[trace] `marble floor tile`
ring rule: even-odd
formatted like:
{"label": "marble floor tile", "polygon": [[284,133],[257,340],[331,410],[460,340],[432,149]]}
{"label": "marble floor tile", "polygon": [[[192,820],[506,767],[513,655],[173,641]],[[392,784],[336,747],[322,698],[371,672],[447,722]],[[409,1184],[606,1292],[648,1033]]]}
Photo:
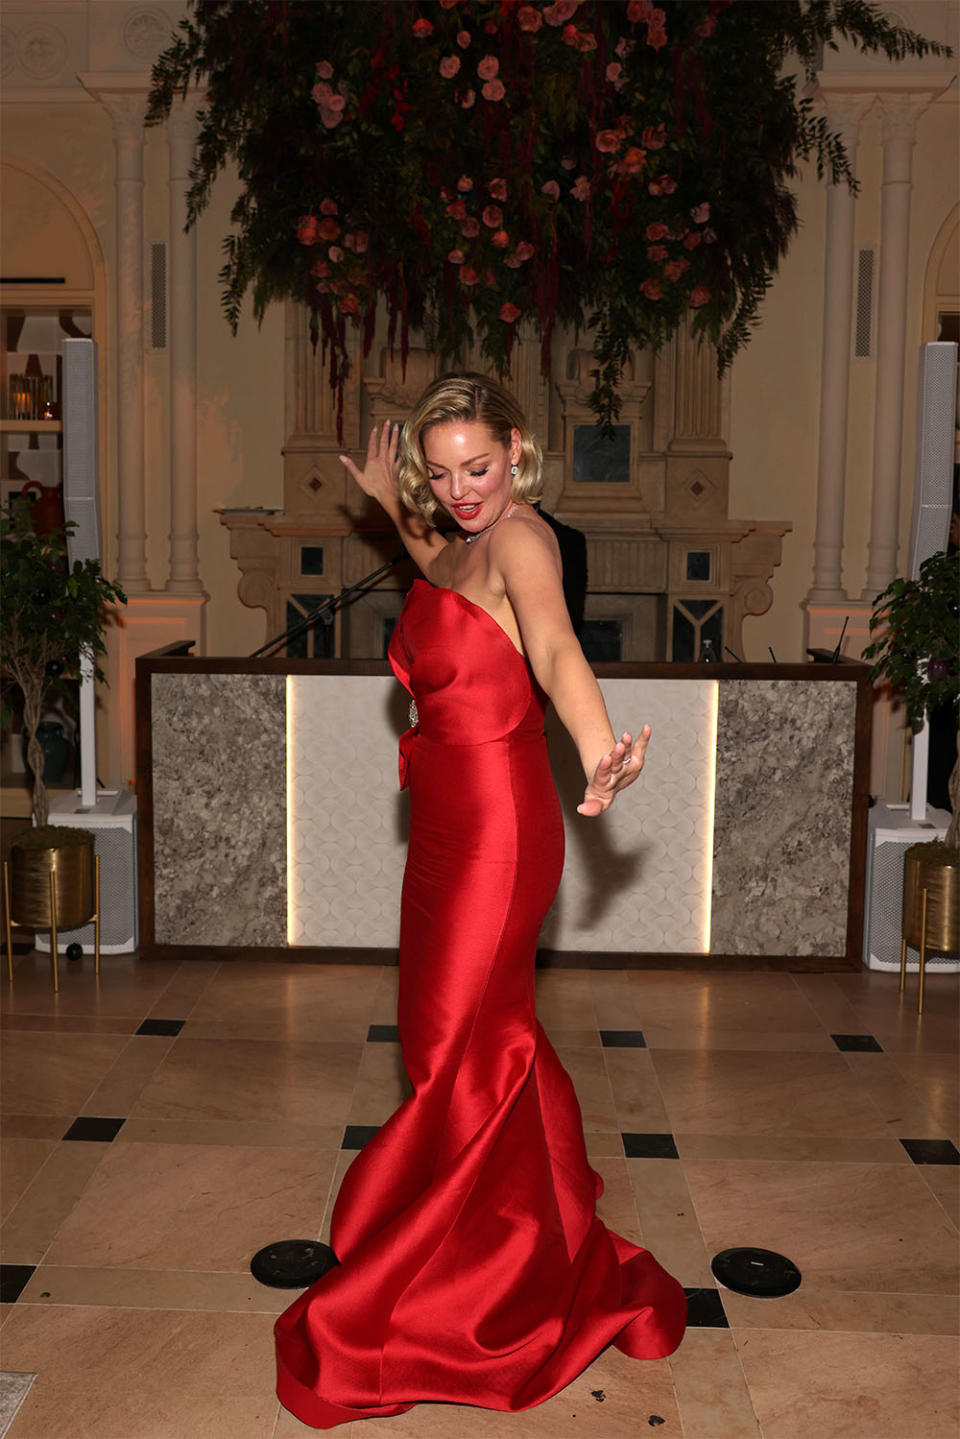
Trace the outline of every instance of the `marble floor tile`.
{"label": "marble floor tile", "polygon": [[622,1132],[661,1133],[671,1129],[654,1063],[648,1050],[607,1048],[602,1051],[612,1090],[618,1129]]}
{"label": "marble floor tile", "polygon": [[263,1120],[273,1118],[301,1123],[344,1124],[350,1107],[362,1046],[355,1044],[189,1039],[181,1036],[143,1091],[133,1111],[137,1117],[200,1120]]}
{"label": "marble floor tile", "polygon": [[741,1134],[794,1133],[815,1136],[869,1136],[883,1134],[886,1126],[865,1088],[855,1079],[841,1054],[655,1050],[652,1057],[673,1132]]}
{"label": "marble floor tile", "polygon": [[932,1165],[918,1166],[917,1171],[922,1180],[941,1206],[948,1219],[956,1228],[960,1230],[960,1169],[954,1166]]}
{"label": "marble floor tile", "polygon": [[127,1120],[117,1136],[116,1143],[139,1142],[167,1144],[302,1148],[314,1151],[338,1149],[342,1138],[343,1124],[326,1125],[310,1122],[267,1120],[256,1121],[152,1119],[135,1116]]}
{"label": "marble floor tile", "polygon": [[732,1336],[729,1331],[704,1328],[688,1329],[681,1346],[669,1360],[682,1423],[684,1439],[760,1439],[760,1431]]}
{"label": "marble floor tile", "polygon": [[701,1134],[682,1132],[675,1137],[680,1160],[780,1160],[797,1161],[808,1160],[842,1163],[911,1163],[909,1156],[894,1134],[886,1134],[865,1138],[767,1134],[757,1135]]}
{"label": "marble floor tile", "polygon": [[0,1436],[5,1436],[36,1378],[36,1374],[13,1373],[4,1370],[0,1375]]}
{"label": "marble floor tile", "polygon": [[798,973],[792,976],[797,989],[825,1029],[831,1032],[851,1033],[860,1031],[861,1020],[844,991],[837,982],[839,976],[832,974]]}
{"label": "marble floor tile", "polygon": [[709,1254],[740,1245],[768,1248],[788,1256],[798,1267],[807,1286],[842,1290],[944,1294],[953,1292],[958,1272],[956,1238],[948,1220],[912,1165],[799,1163],[758,1161],[685,1161],[683,1166]]}
{"label": "marble floor tile", "polygon": [[554,1027],[544,1027],[548,1038],[553,1046],[558,1049],[562,1047],[573,1048],[601,1048],[601,1041],[598,1029],[581,1029],[577,1030]]}
{"label": "marble floor tile", "polygon": [[18,1305],[3,1329],[4,1363],[11,1368],[39,1374],[10,1432],[10,1439],[181,1439],[268,1439],[275,1422],[272,1315]]}
{"label": "marble floor tile", "polygon": [[588,1158],[596,1157],[600,1158],[610,1156],[623,1156],[624,1148],[620,1132],[597,1132],[586,1130],[584,1134]]}
{"label": "marble floor tile", "polygon": [[363,1046],[352,1100],[347,1119],[348,1124],[379,1125],[385,1122],[412,1092],[402,1061],[399,1043],[371,1043]]}
{"label": "marble floor tile", "polygon": [[54,1114],[32,1114],[4,1113],[0,1112],[0,1133],[6,1138],[41,1138],[59,1141],[76,1116],[72,1113]]}
{"label": "marble floor tile", "polygon": [[[890,1133],[907,1138],[951,1138],[956,1141],[960,1133],[960,1102],[956,1075],[945,1072],[956,1065],[955,1057],[947,1055],[902,1055],[867,1053],[847,1053],[843,1057],[851,1072],[868,1094]],[[934,1059],[940,1069],[940,1073],[924,1072],[915,1066]]]}
{"label": "marble floor tile", "polygon": [[83,1194],[111,1145],[95,1142],[70,1143],[59,1144],[14,1206],[0,1230],[0,1256],[5,1263],[22,1264],[38,1263]]}
{"label": "marble floor tile", "polygon": [[826,1029],[812,1028],[804,1030],[783,1031],[763,1028],[753,1029],[741,1029],[666,1027],[654,1023],[646,1025],[643,1030],[649,1049],[761,1050],[807,1052],[835,1052],[835,1046]]}
{"label": "marble floor tile", "polygon": [[629,983],[626,972],[621,970],[599,970],[589,972],[589,988],[599,1029],[642,1029],[640,1021],[639,991],[637,986]]}
{"label": "marble floor tile", "polygon": [[157,997],[154,1005],[147,1017],[188,1019],[197,1003],[213,979],[223,966],[222,961],[210,960],[194,960],[171,964],[171,974],[167,984]]}
{"label": "marble floor tile", "polygon": [[18,1304],[66,1306],[79,1305],[115,1308],[279,1314],[291,1303],[292,1293],[262,1285],[247,1271],[238,1272],[161,1269],[110,1268],[102,1269],[73,1265],[65,1266],[43,1263],[38,1267],[21,1294]]}
{"label": "marble floor tile", "polygon": [[27,1013],[56,1015],[137,1016],[143,1019],[174,977],[168,961],[142,961],[135,955],[102,955],[100,981],[93,976],[93,956],[86,956],[79,965],[60,960],[60,991],[55,994],[52,988],[49,956],[34,952],[16,964],[14,980],[5,997],[5,1009],[12,1014]]}
{"label": "marble floor tile", "polygon": [[536,1005],[538,1018],[543,1028],[598,1028],[591,989],[589,972],[584,970],[557,970],[538,970],[536,974]]}
{"label": "marble floor tile", "polygon": [[76,1033],[133,1035],[140,1022],[140,1015],[62,1015],[3,1012],[0,1016],[0,1030],[43,1031],[60,1034]]}
{"label": "marble floor tile", "polygon": [[645,1030],[648,1025],[661,1029],[698,1030],[772,1030],[786,1033],[820,1030],[823,1026],[790,975],[763,973],[701,973],[694,971],[636,971],[625,971],[629,985],[638,993],[639,1027]]}
{"label": "marble floor tile", "polygon": [[652,1252],[660,1263],[686,1287],[714,1287],[715,1283],[709,1265],[709,1258],[698,1223],[696,1210],[681,1163],[675,1160],[643,1159],[628,1158],[624,1162],[634,1196],[640,1224],[641,1243]]}
{"label": "marble floor tile", "polygon": [[604,1192],[597,1203],[597,1214],[606,1226],[632,1243],[639,1246],[644,1244],[635,1198],[627,1171],[628,1161],[621,1156],[593,1156],[591,1165],[601,1176],[604,1182]]}
{"label": "marble floor tile", "polygon": [[44,1257],[49,1264],[104,1268],[218,1270],[244,1271],[254,1251],[282,1236],[311,1238],[318,1232],[336,1159],[334,1150],[313,1154],[301,1149],[241,1149],[129,1143],[112,1147]]}
{"label": "marble floor tile", "polygon": [[960,1330],[960,1320],[956,1297],[949,1294],[873,1293],[832,1289],[804,1281],[795,1293],[779,1298],[757,1299],[725,1290],[722,1294],[724,1308],[732,1328],[739,1330],[750,1328],[830,1330],[869,1333],[956,1335]]}
{"label": "marble floor tile", "polygon": [[573,1082],[582,1115],[584,1131],[613,1133],[620,1132],[613,1094],[602,1047],[597,1046],[592,1048],[560,1046],[556,1051],[560,1060]]}
{"label": "marble floor tile", "polygon": [[824,1333],[804,1331],[749,1330],[734,1334],[764,1439],[810,1439],[813,1435],[839,1439],[902,1439],[908,1434],[924,1439],[957,1439],[956,1340],[936,1336]]}
{"label": "marble floor tile", "polygon": [[57,1141],[49,1139],[10,1138],[5,1136],[0,1142],[0,1221],[5,1220],[46,1161],[57,1148]]}
{"label": "marble floor tile", "polygon": [[238,961],[219,968],[192,1010],[183,1034],[193,1037],[224,1038],[254,1038],[311,1042],[338,1041],[362,1042],[371,1019],[380,982],[380,967],[301,964],[262,965]]}
{"label": "marble floor tile", "polygon": [[81,1114],[125,1117],[129,1114],[144,1088],[170,1050],[174,1041],[170,1038],[149,1036],[133,1036],[112,1066],[81,1108]]}
{"label": "marble floor tile", "polygon": [[321,1221],[318,1236],[323,1243],[330,1244],[331,1217],[343,1177],[356,1156],[356,1151],[342,1151],[337,1153],[334,1167],[321,1216]]}
{"label": "marble floor tile", "polygon": [[128,1036],[76,1034],[65,1036],[47,1032],[6,1032],[0,1053],[0,1105],[5,1111],[18,1114],[75,1115],[105,1076],[129,1042]]}

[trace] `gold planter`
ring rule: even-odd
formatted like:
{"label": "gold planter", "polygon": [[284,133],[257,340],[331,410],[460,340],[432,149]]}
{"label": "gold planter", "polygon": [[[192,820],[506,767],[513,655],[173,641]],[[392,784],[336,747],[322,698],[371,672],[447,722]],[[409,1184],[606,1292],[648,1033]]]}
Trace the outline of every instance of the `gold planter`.
{"label": "gold planter", "polygon": [[[84,843],[49,849],[34,849],[13,845],[11,852],[11,917],[14,923],[41,929],[73,929],[90,920],[95,908],[94,895],[93,835]],[[56,913],[52,915],[51,888],[55,894]],[[51,873],[55,882],[51,887]]]}
{"label": "gold planter", "polygon": [[941,843],[911,845],[904,857],[902,915],[902,940],[900,988],[904,988],[907,946],[919,949],[918,1011],[922,1013],[926,952],[960,952],[960,855]]}

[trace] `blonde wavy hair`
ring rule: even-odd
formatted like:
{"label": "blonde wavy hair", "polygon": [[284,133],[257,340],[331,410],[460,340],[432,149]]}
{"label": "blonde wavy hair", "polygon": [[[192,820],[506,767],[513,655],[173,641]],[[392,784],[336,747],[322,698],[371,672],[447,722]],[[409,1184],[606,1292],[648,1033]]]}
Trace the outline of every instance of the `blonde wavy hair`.
{"label": "blonde wavy hair", "polygon": [[445,423],[478,421],[486,425],[495,440],[509,450],[513,428],[520,430],[521,452],[511,491],[514,502],[533,503],[542,497],[542,452],[517,401],[509,391],[495,379],[476,372],[442,374],[427,387],[403,428],[400,439],[398,485],[402,501],[408,510],[419,513],[434,527],[439,504],[431,489],[423,449],[423,437],[432,426]]}

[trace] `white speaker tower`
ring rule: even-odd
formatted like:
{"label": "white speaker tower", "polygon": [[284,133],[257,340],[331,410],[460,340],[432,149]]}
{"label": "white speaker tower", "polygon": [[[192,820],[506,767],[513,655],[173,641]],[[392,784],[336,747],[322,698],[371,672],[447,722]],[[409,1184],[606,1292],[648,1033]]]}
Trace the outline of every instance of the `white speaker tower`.
{"label": "white speaker tower", "polygon": [[[136,799],[130,792],[97,788],[94,663],[92,654],[82,658],[80,696],[81,790],[51,799],[50,823],[89,829],[95,836],[95,853],[101,857],[101,950],[106,953],[132,951],[137,943],[136,844]],[[63,482],[65,518],[77,526],[66,540],[70,567],[78,560],[102,558],[99,500],[99,476],[97,430],[97,361],[95,341],[82,338],[63,341]],[[76,942],[93,949],[93,924],[76,929],[58,932],[58,948]],[[37,948],[49,951],[49,937],[37,935]]]}

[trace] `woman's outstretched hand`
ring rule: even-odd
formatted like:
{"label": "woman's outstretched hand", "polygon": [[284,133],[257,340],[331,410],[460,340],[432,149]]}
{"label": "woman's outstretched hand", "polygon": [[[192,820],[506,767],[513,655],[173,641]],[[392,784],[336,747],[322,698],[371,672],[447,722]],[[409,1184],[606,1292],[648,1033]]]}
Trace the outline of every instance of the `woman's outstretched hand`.
{"label": "woman's outstretched hand", "polygon": [[401,426],[385,420],[379,430],[375,426],[369,440],[365,467],[361,472],[348,455],[341,454],[339,458],[361,489],[390,511],[392,501],[395,506],[397,499],[398,448]]}
{"label": "woman's outstretched hand", "polygon": [[630,732],[625,732],[610,752],[601,757],[592,776],[586,787],[583,801],[577,808],[578,813],[587,817],[596,817],[606,810],[620,791],[632,784],[642,770],[645,754],[651,733],[650,725],[644,725],[635,742]]}

